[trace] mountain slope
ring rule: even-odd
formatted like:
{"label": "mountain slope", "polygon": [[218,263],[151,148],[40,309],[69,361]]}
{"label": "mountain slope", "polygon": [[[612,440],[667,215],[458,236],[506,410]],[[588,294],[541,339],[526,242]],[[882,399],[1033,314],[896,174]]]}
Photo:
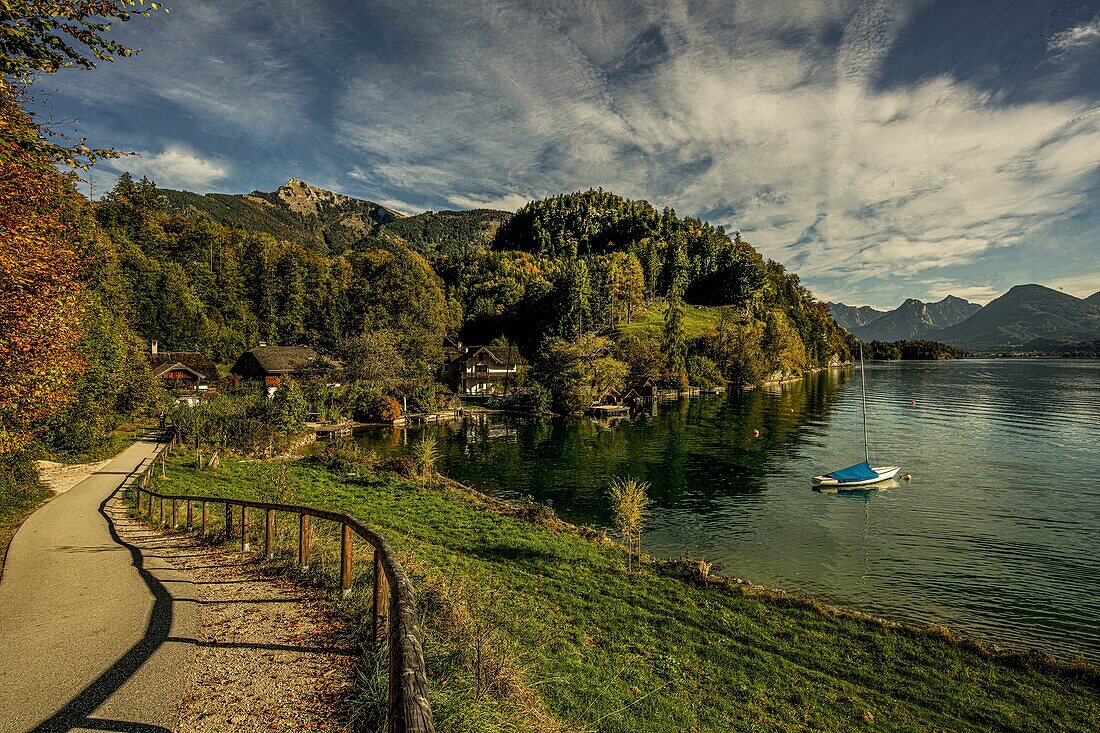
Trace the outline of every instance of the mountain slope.
{"label": "mountain slope", "polygon": [[827,304],[831,316],[850,332],[869,324],[886,314],[886,311],[881,311],[869,306],[851,306],[841,303],[828,302]]}
{"label": "mountain slope", "polygon": [[178,211],[196,211],[228,226],[269,233],[278,238],[314,246],[324,250],[338,252],[346,250],[365,237],[378,233],[383,225],[404,218],[402,214],[373,202],[356,199],[331,192],[293,178],[273,193],[255,191],[246,195],[207,194],[201,195],[185,191],[161,190],[171,209]]}
{"label": "mountain slope", "polygon": [[1100,291],[1096,292],[1086,298],[1085,297],[1085,302],[1096,306],[1100,306]]}
{"label": "mountain slope", "polygon": [[279,239],[307,245],[325,252],[339,253],[351,249],[402,242],[426,257],[464,252],[489,246],[501,225],[512,216],[509,212],[487,210],[425,212],[409,217],[377,203],[341,195],[292,178],[276,191],[268,193],[257,191],[247,194],[202,194],[160,188],[172,211],[199,213],[227,226],[270,234]]}
{"label": "mountain slope", "polygon": [[1015,286],[965,321],[936,333],[936,340],[969,349],[994,351],[1016,349],[1026,350],[1029,343],[1062,343],[1100,339],[1100,308],[1076,297],[1036,284]]}
{"label": "mountain slope", "polygon": [[914,339],[929,337],[935,332],[958,324],[980,310],[981,306],[953,296],[947,296],[943,300],[933,303],[927,303],[914,299],[909,299],[896,309],[853,331],[854,335],[864,341],[890,341]]}
{"label": "mountain slope", "polygon": [[489,209],[477,209],[462,211],[430,211],[392,221],[382,227],[384,236],[399,238],[411,248],[426,257],[442,255],[464,255],[473,250],[489,248],[501,226],[511,218],[511,212]]}

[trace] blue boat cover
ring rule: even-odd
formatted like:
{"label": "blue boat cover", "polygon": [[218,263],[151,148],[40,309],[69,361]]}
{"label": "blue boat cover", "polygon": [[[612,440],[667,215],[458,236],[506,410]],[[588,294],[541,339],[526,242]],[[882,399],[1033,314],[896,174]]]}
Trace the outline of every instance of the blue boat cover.
{"label": "blue boat cover", "polygon": [[848,482],[866,480],[877,478],[878,475],[865,460],[864,462],[827,474],[827,476],[837,479],[840,482]]}

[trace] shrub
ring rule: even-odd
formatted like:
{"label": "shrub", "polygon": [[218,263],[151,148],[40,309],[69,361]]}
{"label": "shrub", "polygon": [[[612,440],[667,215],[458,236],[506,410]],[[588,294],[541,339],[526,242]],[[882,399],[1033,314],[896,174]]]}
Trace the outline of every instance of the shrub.
{"label": "shrub", "polygon": [[438,443],[434,436],[425,431],[413,447],[413,456],[422,479],[426,480],[431,485],[434,472],[434,468],[439,456]]}
{"label": "shrub", "polygon": [[7,514],[12,514],[28,509],[48,492],[39,477],[35,463],[24,452],[18,452],[0,456],[0,520]]}
{"label": "shrub", "polygon": [[361,389],[355,389],[349,397],[349,403],[354,419],[366,422],[392,422],[401,416],[401,408],[395,399],[389,395]]}
{"label": "shrub", "polygon": [[294,380],[284,380],[275,393],[272,400],[272,405],[275,423],[286,433],[294,432],[301,428],[304,423],[307,410],[307,403],[299,385]]}
{"label": "shrub", "polygon": [[418,471],[416,463],[410,458],[406,456],[397,456],[386,459],[378,466],[381,471],[389,472],[408,477],[415,477]]}
{"label": "shrub", "polygon": [[651,484],[636,478],[623,479],[616,478],[611,481],[610,493],[616,526],[621,533],[628,550],[628,570],[631,556],[636,551],[639,563],[641,559],[641,533],[647,518],[651,501],[646,493]]}
{"label": "shrub", "polygon": [[436,384],[432,384],[416,387],[408,397],[408,406],[410,411],[420,413],[431,413],[436,412],[439,408],[439,392]]}
{"label": "shrub", "polygon": [[705,356],[690,356],[687,361],[687,369],[690,384],[696,387],[705,388],[711,388],[725,385],[725,380],[718,366],[709,358]]}

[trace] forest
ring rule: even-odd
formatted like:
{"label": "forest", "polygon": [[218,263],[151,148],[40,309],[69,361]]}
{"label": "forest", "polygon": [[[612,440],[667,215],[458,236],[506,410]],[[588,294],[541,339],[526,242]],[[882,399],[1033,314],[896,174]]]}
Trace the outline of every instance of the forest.
{"label": "forest", "polygon": [[[386,221],[351,246],[331,247],[332,238],[281,240],[275,234],[219,224],[217,212],[179,204],[178,192],[162,193],[152,182],[125,175],[96,208],[96,221],[110,241],[116,267],[111,276],[122,285],[124,316],[136,331],[175,350],[196,349],[225,364],[257,342],[310,345],[348,365],[379,362],[364,355],[382,348],[388,355],[384,368],[351,371],[347,378],[383,390],[412,390],[434,382],[444,333],[474,344],[503,339],[517,346],[530,368],[522,381],[549,387],[558,410],[581,410],[596,392],[635,376],[650,376],[669,388],[757,382],[848,359],[852,341],[807,289],[778,263],[764,260],[746,241],[709,224],[595,189],[532,202],[512,216],[486,211],[428,213]],[[704,314],[710,326],[689,335],[683,323],[685,309]],[[636,317],[658,315],[657,329],[630,328]],[[496,228],[492,239],[482,237],[487,221]]]}
{"label": "forest", "polygon": [[866,345],[865,357],[870,360],[892,361],[897,360],[934,360],[957,359],[963,357],[963,351],[942,343],[928,340],[901,340],[892,342],[873,341]]}

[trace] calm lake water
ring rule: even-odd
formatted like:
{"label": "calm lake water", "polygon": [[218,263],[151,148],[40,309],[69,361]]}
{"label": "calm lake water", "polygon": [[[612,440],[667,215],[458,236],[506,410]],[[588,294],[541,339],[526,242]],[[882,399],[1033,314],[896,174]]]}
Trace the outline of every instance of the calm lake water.
{"label": "calm lake water", "polygon": [[[647,552],[660,556],[692,555],[723,563],[724,574],[811,595],[823,601],[899,619],[937,623],[1010,646],[1032,646],[1063,656],[1100,656],[1100,360],[968,360],[867,365],[872,464],[900,464],[913,480],[878,490],[829,494],[811,490],[810,476],[860,461],[862,434],[858,370],[835,370],[784,386],[660,404],[655,413],[608,426],[577,418],[552,419],[491,418],[429,428],[443,441],[443,471],[458,480],[505,499],[528,495],[552,504],[565,519],[602,526],[611,523],[606,487],[611,476],[639,476],[652,483],[653,518],[643,538]],[[370,431],[361,437],[366,444],[392,451],[417,436],[415,428],[406,435],[398,431]]]}

